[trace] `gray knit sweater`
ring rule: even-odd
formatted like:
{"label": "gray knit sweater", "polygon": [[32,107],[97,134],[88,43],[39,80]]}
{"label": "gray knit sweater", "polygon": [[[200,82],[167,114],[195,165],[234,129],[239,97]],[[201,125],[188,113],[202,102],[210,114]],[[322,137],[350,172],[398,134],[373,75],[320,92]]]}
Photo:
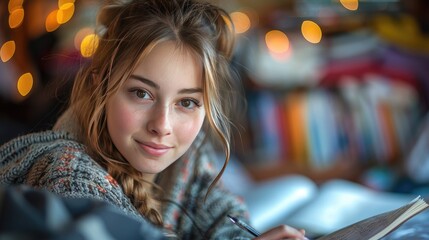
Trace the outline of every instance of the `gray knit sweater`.
{"label": "gray knit sweater", "polygon": [[[0,184],[24,184],[39,188],[43,188],[65,197],[76,198],[90,198],[106,201],[118,207],[128,214],[134,216],[142,217],[133,206],[116,181],[86,153],[85,148],[71,133],[60,129],[53,131],[47,131],[25,135],[12,140],[0,147]],[[250,237],[247,233],[232,224],[226,216],[228,214],[235,215],[247,219],[247,209],[241,200],[224,189],[219,185],[212,190],[204,202],[204,198],[208,188],[215,175],[217,170],[213,169],[213,159],[206,151],[202,150],[188,158],[182,158],[177,161],[158,176],[157,182],[167,193],[166,197],[173,202],[163,204],[162,212],[166,228],[175,232],[182,239],[249,239]]]}

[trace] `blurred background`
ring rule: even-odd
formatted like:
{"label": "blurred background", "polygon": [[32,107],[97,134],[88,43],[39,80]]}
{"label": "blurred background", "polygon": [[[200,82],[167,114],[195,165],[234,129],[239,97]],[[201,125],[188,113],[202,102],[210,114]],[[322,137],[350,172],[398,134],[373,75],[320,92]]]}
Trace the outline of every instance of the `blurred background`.
{"label": "blurred background", "polygon": [[[411,161],[424,161],[413,164],[416,170],[428,161],[429,142],[422,146],[419,152],[410,157],[419,139],[424,135],[425,120],[429,102],[429,0],[217,0],[213,2],[230,12],[235,26],[237,41],[233,64],[239,73],[247,102],[245,114],[238,116],[237,133],[234,139],[234,157],[253,181],[264,181],[294,174],[305,176],[318,184],[334,179],[345,179],[378,191],[400,193],[427,193],[427,178],[425,172],[416,177],[407,168]],[[22,134],[51,128],[59,114],[64,110],[74,77],[80,65],[89,59],[98,39],[94,32],[96,15],[102,1],[88,0],[2,0],[0,4],[0,144]]]}

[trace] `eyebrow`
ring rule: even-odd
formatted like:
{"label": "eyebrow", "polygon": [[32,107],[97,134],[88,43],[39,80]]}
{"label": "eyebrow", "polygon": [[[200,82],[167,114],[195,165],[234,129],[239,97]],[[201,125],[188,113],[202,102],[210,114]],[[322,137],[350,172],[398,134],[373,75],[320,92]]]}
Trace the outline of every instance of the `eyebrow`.
{"label": "eyebrow", "polygon": [[129,77],[132,78],[136,80],[140,81],[154,88],[159,89],[160,89],[160,86],[154,82],[150,80],[140,76],[136,75],[134,75],[134,74]]}
{"label": "eyebrow", "polygon": [[[131,78],[142,82],[158,90],[160,89],[160,86],[156,83],[155,82],[141,76],[135,75],[133,74],[129,77]],[[197,93],[201,93],[203,92],[202,88],[184,88],[186,89],[182,89],[177,93],[182,94],[188,94]]]}

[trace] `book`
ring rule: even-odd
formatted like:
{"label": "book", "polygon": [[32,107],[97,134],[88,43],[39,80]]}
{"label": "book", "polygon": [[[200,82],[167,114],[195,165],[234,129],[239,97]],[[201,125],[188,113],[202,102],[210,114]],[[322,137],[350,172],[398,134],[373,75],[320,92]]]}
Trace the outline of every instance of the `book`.
{"label": "book", "polygon": [[308,98],[306,93],[300,92],[294,92],[296,93],[291,93],[286,96],[286,104],[285,108],[289,134],[290,140],[289,142],[290,146],[290,158],[298,164],[296,165],[304,166],[308,165],[309,153],[308,145],[307,122],[307,112]]}
{"label": "book", "polygon": [[331,180],[321,185],[317,185],[310,179],[301,175],[291,175],[260,183],[256,183],[249,185],[249,190],[241,193],[248,206],[250,214],[250,222],[253,227],[263,233],[274,226],[285,224],[306,231],[306,235],[313,239],[323,240],[350,239],[377,239],[391,232],[408,220],[428,207],[427,203],[420,197],[418,198],[414,195],[384,192],[380,192],[359,184],[345,180],[337,179]]}
{"label": "book", "polygon": [[323,237],[317,238],[317,240],[340,240],[344,239],[351,240],[359,240],[363,239],[376,240],[380,239],[399,227],[403,223],[417,214],[428,208],[429,206],[425,200],[419,196],[415,199],[409,203],[405,205],[394,210],[383,213],[363,220],[336,231]]}
{"label": "book", "polygon": [[252,147],[255,158],[260,159],[264,156],[264,163],[278,161],[282,155],[283,149],[281,135],[278,130],[280,125],[279,120],[278,104],[274,95],[265,91],[250,92],[249,90],[247,101],[252,107],[248,109],[248,120],[252,135]]}

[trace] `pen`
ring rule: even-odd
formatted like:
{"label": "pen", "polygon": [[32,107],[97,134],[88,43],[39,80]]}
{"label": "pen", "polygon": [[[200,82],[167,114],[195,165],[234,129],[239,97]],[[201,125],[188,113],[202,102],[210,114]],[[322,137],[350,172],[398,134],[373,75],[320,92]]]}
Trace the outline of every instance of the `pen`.
{"label": "pen", "polygon": [[[228,218],[236,225],[244,230],[248,232],[254,236],[257,237],[261,235],[258,231],[243,221],[235,217],[233,217],[228,214]],[[303,238],[306,240],[310,240],[309,238],[305,237]]]}
{"label": "pen", "polygon": [[246,231],[253,235],[253,236],[257,237],[261,234],[259,232],[249,225],[243,221],[229,215],[227,215],[230,220],[236,225]]}

